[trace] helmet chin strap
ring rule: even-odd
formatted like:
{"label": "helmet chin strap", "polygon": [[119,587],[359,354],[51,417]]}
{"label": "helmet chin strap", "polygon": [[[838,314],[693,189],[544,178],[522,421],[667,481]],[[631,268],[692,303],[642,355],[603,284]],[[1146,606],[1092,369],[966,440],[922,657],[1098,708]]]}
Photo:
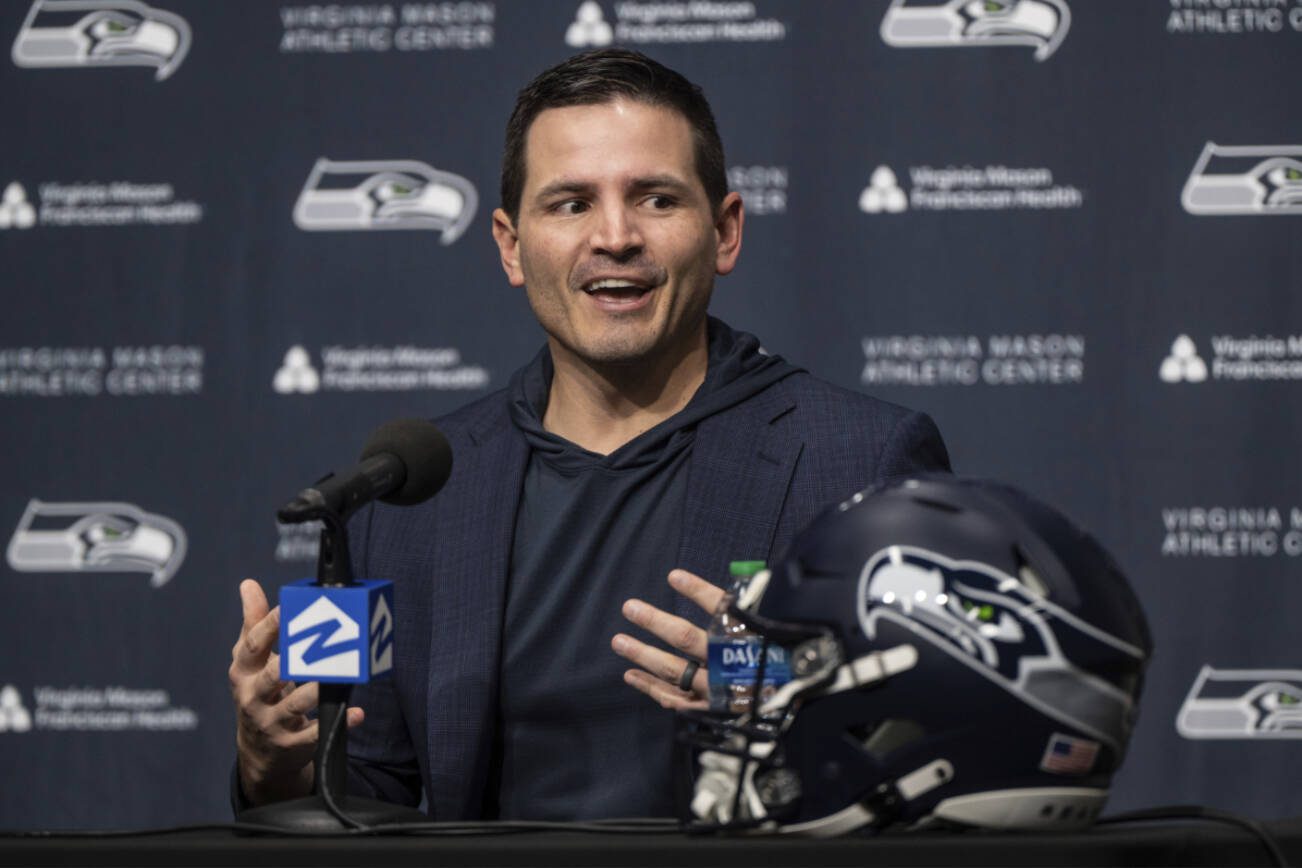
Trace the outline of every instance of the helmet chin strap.
{"label": "helmet chin strap", "polygon": [[[698,758],[700,769],[691,806],[693,814],[701,821],[722,824],[740,820],[762,823],[768,814],[755,783],[755,773],[776,748],[776,740],[746,743],[747,757],[713,751],[702,752]],[[777,691],[760,709],[760,717],[781,717],[794,701],[817,696],[826,696],[872,684],[913,668],[918,662],[917,648],[907,643],[882,651],[876,651],[839,666],[829,675],[824,667],[803,678],[793,679]],[[877,815],[867,806],[857,803],[827,817],[805,823],[776,827],[770,821],[765,831],[822,836],[842,834],[874,821]],[[925,771],[928,780],[937,778],[930,770],[934,762],[901,780],[901,784]],[[902,796],[909,800],[924,791],[913,785]],[[733,804],[738,806],[738,816],[734,817]],[[742,740],[742,736],[733,735],[730,740]]]}
{"label": "helmet chin strap", "polygon": [[929,762],[896,780],[893,784],[884,784],[876,793],[864,800],[853,804],[831,815],[802,823],[778,826],[772,830],[780,834],[831,837],[845,834],[868,825],[887,825],[897,817],[901,802],[909,802],[952,779],[954,774],[952,764],[942,758]]}

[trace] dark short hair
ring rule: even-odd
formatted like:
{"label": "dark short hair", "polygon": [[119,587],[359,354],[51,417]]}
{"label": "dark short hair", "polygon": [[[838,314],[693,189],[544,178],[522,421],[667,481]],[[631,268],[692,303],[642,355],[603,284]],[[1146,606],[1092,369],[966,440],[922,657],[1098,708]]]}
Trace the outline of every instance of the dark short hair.
{"label": "dark short hair", "polygon": [[701,89],[677,72],[636,51],[609,48],[580,53],[543,72],[520,92],[507,126],[501,176],[501,206],[515,222],[518,218],[526,172],[525,149],[528,130],[538,115],[546,109],[585,105],[599,105],[623,98],[677,111],[687,120],[692,130],[696,171],[713,208],[717,208],[728,192],[723,148],[710,107]]}

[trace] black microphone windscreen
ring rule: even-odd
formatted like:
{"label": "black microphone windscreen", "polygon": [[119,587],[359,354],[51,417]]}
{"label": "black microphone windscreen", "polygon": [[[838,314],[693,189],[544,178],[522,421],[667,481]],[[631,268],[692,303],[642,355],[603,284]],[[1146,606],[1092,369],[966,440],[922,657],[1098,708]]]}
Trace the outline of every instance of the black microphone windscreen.
{"label": "black microphone windscreen", "polygon": [[415,505],[428,499],[438,492],[449,478],[452,466],[452,450],[446,438],[431,422],[421,419],[399,419],[383,424],[372,432],[361,453],[362,461],[382,453],[392,453],[402,461],[406,468],[406,479],[402,486],[381,499],[387,503],[404,506]]}

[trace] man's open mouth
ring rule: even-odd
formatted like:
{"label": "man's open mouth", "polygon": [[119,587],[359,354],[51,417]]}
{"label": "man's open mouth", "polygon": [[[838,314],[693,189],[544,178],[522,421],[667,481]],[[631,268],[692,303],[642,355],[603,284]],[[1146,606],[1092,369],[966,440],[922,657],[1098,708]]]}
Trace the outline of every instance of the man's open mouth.
{"label": "man's open mouth", "polygon": [[582,288],[585,293],[597,300],[610,305],[627,304],[633,304],[640,300],[655,287],[621,278],[606,278],[592,281],[586,284]]}

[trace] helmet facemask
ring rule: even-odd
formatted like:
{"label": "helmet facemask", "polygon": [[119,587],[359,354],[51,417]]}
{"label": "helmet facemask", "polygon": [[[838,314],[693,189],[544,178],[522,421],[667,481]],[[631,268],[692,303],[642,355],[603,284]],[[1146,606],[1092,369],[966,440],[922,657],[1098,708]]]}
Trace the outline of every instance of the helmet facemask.
{"label": "helmet facemask", "polygon": [[[697,751],[695,761],[698,771],[694,786],[690,821],[696,829],[753,830],[835,835],[875,822],[879,814],[862,804],[832,823],[817,823],[818,828],[804,828],[807,824],[784,824],[783,820],[793,815],[807,785],[785,759],[782,742],[805,700],[863,688],[914,665],[916,653],[907,646],[872,653],[846,663],[843,644],[830,626],[784,622],[763,618],[756,611],[772,574],[766,570],[756,576],[743,596],[731,608],[730,613],[761,639],[761,652],[751,694],[759,700],[742,716],[710,711],[681,711],[679,738]],[[786,648],[793,678],[779,688],[764,687],[765,665],[771,644]]]}

